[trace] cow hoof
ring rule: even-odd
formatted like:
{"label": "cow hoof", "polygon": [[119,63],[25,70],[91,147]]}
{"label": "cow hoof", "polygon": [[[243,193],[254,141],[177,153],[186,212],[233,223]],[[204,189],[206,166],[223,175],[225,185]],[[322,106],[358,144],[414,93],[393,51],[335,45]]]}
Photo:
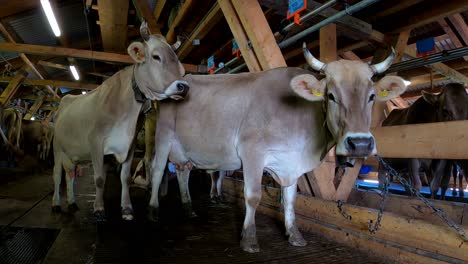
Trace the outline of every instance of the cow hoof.
{"label": "cow hoof", "polygon": [[68,212],[73,214],[74,213],[78,211],[79,209],[79,208],[76,203],[71,203],[73,204],[69,204],[68,207]]}
{"label": "cow hoof", "polygon": [[94,214],[95,217],[97,222],[105,222],[107,220],[105,214],[104,210],[97,210],[99,211],[95,211]]}
{"label": "cow hoof", "polygon": [[260,249],[258,244],[256,238],[242,238],[241,243],[240,241],[240,246],[242,249],[243,250],[249,253],[256,253],[260,252]]}
{"label": "cow hoof", "polygon": [[289,228],[287,232],[287,236],[289,236],[288,241],[290,245],[298,247],[303,247],[307,245],[307,243],[304,239],[301,233],[295,225],[294,226]]}
{"label": "cow hoof", "polygon": [[132,221],[134,219],[133,214],[133,209],[129,208],[125,208],[123,209],[122,210],[122,219],[126,221]]}
{"label": "cow hoof", "polygon": [[149,221],[157,223],[158,221],[159,223],[159,209],[155,207],[149,206],[148,208],[148,212],[147,217]]}
{"label": "cow hoof", "polygon": [[210,202],[214,204],[217,204],[218,202],[218,197],[216,196],[214,196],[210,198]]}
{"label": "cow hoof", "polygon": [[58,205],[54,205],[56,206],[52,206],[52,213],[62,213],[61,207]]}

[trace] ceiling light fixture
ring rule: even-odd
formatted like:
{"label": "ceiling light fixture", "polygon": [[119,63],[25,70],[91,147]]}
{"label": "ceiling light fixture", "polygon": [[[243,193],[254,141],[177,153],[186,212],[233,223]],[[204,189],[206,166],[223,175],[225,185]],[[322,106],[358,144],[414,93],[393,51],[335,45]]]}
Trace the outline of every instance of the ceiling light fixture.
{"label": "ceiling light fixture", "polygon": [[76,79],[74,80],[79,80],[80,78],[80,77],[76,68],[74,65],[70,65],[70,69],[74,78]]}
{"label": "ceiling light fixture", "polygon": [[51,27],[56,37],[60,37],[61,33],[61,32],[56,19],[49,1],[47,0],[40,0],[41,4],[44,11]]}

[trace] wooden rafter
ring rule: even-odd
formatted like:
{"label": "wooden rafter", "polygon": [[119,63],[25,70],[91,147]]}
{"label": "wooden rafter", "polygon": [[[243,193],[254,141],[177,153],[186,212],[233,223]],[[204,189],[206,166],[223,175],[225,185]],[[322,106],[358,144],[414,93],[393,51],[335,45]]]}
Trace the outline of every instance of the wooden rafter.
{"label": "wooden rafter", "polygon": [[166,35],[166,40],[167,38],[168,43],[172,43],[176,41],[176,29],[179,25],[185,16],[188,14],[194,3],[194,1],[192,0],[185,0],[182,5],[179,9],[177,15],[170,26],[168,31]]}
{"label": "wooden rafter", "polygon": [[13,77],[9,77],[9,83],[8,85],[5,89],[0,96],[0,103],[3,107],[7,106],[9,102],[17,91],[19,87],[25,79],[27,75],[26,71],[21,70]]}
{"label": "wooden rafter", "polygon": [[129,0],[98,0],[98,11],[101,31],[101,35],[103,43],[103,47],[105,51],[114,52],[122,52],[126,50],[127,44],[127,21],[129,6]]}
{"label": "wooden rafter", "polygon": [[218,3],[216,2],[210,10],[198,25],[192,32],[190,36],[183,44],[180,48],[177,53],[180,60],[182,60],[192,51],[193,47],[192,42],[194,39],[198,39],[202,40],[217,23],[222,19],[223,15]]}
{"label": "wooden rafter", "polygon": [[[445,20],[444,18],[440,18],[438,21],[439,24],[444,30],[447,34],[450,39],[457,49],[458,48],[463,47],[463,45],[456,35]],[[464,59],[466,61],[468,60],[468,56],[465,56]]]}
{"label": "wooden rafter", "polygon": [[[75,89],[84,89],[88,90],[97,88],[99,86],[96,84],[90,84],[77,82],[73,82],[57,80],[53,80],[33,79],[25,79],[23,80],[22,81],[23,85],[41,85],[62,86]],[[0,77],[0,82],[6,82],[13,83],[15,79],[11,77]]]}
{"label": "wooden rafter", "polygon": [[[147,0],[132,0],[135,7],[138,15],[140,19],[144,18],[147,21],[151,34],[160,34],[160,28],[157,24],[157,22],[156,18],[150,8],[149,4]],[[161,1],[157,1],[158,5]]]}
{"label": "wooden rafter", "polygon": [[465,22],[463,18],[460,14],[455,14],[451,16],[450,15],[449,19],[452,23],[459,34],[462,38],[466,46],[467,44],[468,46],[468,27]]}
{"label": "wooden rafter", "polygon": [[37,112],[40,108],[42,105],[44,101],[44,96],[40,96],[37,100],[36,99],[30,109],[27,112],[24,117],[24,119],[28,120],[31,119],[32,116],[37,113]]}

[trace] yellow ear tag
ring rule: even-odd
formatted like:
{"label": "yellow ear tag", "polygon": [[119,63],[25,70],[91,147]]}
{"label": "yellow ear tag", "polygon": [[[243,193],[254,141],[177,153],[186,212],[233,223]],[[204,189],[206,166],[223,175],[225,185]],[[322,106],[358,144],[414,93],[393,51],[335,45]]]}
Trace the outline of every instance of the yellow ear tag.
{"label": "yellow ear tag", "polygon": [[378,97],[383,98],[388,96],[389,94],[390,93],[386,90],[383,90],[378,93]]}
{"label": "yellow ear tag", "polygon": [[313,90],[311,91],[312,95],[313,95],[317,97],[319,97],[323,96],[323,93],[318,90]]}

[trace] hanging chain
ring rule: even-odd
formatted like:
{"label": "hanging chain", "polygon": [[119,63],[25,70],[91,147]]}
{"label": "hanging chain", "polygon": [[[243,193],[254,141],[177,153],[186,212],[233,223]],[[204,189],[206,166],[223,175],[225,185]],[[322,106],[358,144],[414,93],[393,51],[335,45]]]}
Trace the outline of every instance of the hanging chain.
{"label": "hanging chain", "polygon": [[384,210],[386,198],[389,190],[389,176],[390,175],[386,174],[383,186],[381,186],[382,190],[381,191],[381,200],[378,215],[377,220],[373,228],[372,226],[374,220],[369,220],[368,224],[368,228],[371,234],[375,234],[379,229],[381,226],[381,222]]}
{"label": "hanging chain", "polygon": [[350,221],[352,220],[352,218],[342,207],[344,204],[344,202],[340,200],[337,201],[337,206],[339,210],[339,211],[343,217]]}
{"label": "hanging chain", "polygon": [[454,222],[449,218],[447,216],[443,210],[436,207],[417,190],[405,179],[400,176],[399,173],[390,166],[379,156],[377,156],[379,161],[385,168],[389,174],[397,178],[401,184],[410,190],[412,194],[422,201],[425,205],[434,211],[449,227],[453,228],[464,241],[468,241],[468,237],[465,233],[463,229],[461,228]]}

